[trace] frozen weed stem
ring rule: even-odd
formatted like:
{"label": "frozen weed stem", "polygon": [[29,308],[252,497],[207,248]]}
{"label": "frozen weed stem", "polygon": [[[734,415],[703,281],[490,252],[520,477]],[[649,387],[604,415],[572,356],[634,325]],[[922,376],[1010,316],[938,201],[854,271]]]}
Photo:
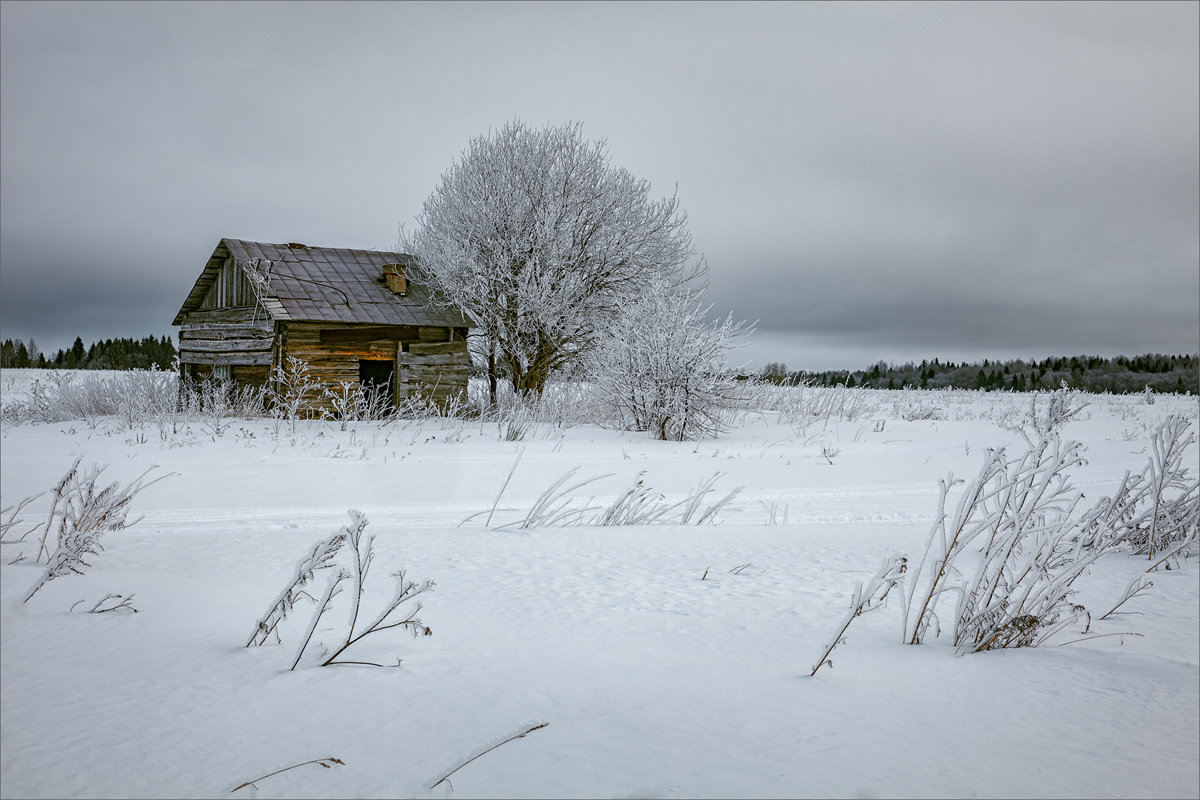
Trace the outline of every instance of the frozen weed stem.
{"label": "frozen weed stem", "polygon": [[[1039,645],[1068,626],[1085,619],[1085,633],[1093,620],[1084,605],[1073,602],[1074,583],[1104,554],[1126,547],[1139,554],[1168,554],[1151,568],[1194,547],[1200,518],[1197,484],[1183,465],[1183,451],[1194,441],[1185,419],[1171,416],[1155,432],[1154,453],[1142,476],[1125,476],[1113,497],[1103,497],[1089,509],[1076,513],[1083,496],[1069,483],[1068,470],[1084,462],[1078,442],[1061,442],[1056,428],[1079,411],[1066,400],[1066,389],[1040,416],[1034,402],[1025,432],[1041,430],[1045,435],[1019,459],[1007,460],[1002,451],[990,452],[980,473],[966,488],[953,518],[944,513],[946,496],[953,479],[942,482],[938,516],[924,554],[910,578],[904,610],[904,641],[921,644],[932,626],[936,636],[941,627],[935,610],[940,596],[948,592],[957,595],[953,639],[958,652]],[[958,571],[955,561],[969,546],[976,544],[983,557],[969,578]],[[1149,582],[1134,581],[1104,618],[1149,586]]]}
{"label": "frozen weed stem", "polygon": [[[84,569],[91,566],[86,559],[103,551],[100,540],[104,533],[126,529],[141,520],[128,521],[127,517],[132,500],[140,491],[175,473],[171,473],[146,481],[147,476],[159,467],[153,465],[128,485],[116,483],[97,490],[97,479],[107,466],[93,466],[81,475],[79,471],[79,460],[76,461],[55,488],[50,514],[44,526],[37,560],[40,564],[43,552],[48,553],[47,566],[41,578],[25,598],[26,603],[49,581],[70,573],[83,574]],[[46,545],[49,532],[57,527],[56,549],[51,553]]]}
{"label": "frozen weed stem", "polygon": [[827,665],[832,669],[833,665],[830,655],[839,644],[845,643],[845,634],[853,620],[866,612],[880,607],[892,589],[901,583],[907,567],[907,558],[901,555],[894,555],[884,560],[878,571],[866,585],[860,582],[852,595],[848,614],[843,619],[836,634],[827,644],[820,659],[812,668],[810,676],[814,676],[821,667]]}
{"label": "frozen weed stem", "polygon": [[[407,580],[403,570],[393,573],[397,585],[391,598],[368,624],[360,624],[359,619],[366,580],[374,558],[373,537],[362,536],[369,521],[362,512],[351,508],[348,512],[351,521],[331,537],[317,544],[299,564],[292,580],[259,621],[246,646],[261,646],[273,635],[278,643],[283,640],[278,629],[300,599],[309,599],[316,606],[290,669],[298,667],[325,614],[333,608],[333,601],[343,593],[342,583],[348,582],[351,592],[348,623],[337,636],[336,644],[322,653],[320,665],[358,664],[384,666],[374,662],[342,659],[347,650],[369,635],[396,628],[407,629],[414,635],[431,635],[432,631],[417,616],[423,607],[418,601],[405,616],[395,613],[419,595],[434,588],[434,581],[418,583]],[[320,601],[316,600],[304,587],[315,578],[316,571],[331,567],[336,563],[340,567],[328,583]]]}
{"label": "frozen weed stem", "polygon": [[612,473],[597,476],[564,487],[580,468],[575,467],[560,477],[538,497],[524,519],[514,524],[522,528],[562,525],[583,525],[612,526],[662,524],[697,525],[712,524],[718,512],[741,492],[741,487],[736,488],[705,507],[705,498],[714,491],[713,484],[724,474],[719,472],[697,483],[697,487],[682,499],[673,503],[667,501],[663,495],[650,489],[644,482],[645,471],[638,472],[632,485],[614,499],[607,507],[593,506],[590,500],[581,507],[571,507],[573,491],[603,478],[612,477]]}

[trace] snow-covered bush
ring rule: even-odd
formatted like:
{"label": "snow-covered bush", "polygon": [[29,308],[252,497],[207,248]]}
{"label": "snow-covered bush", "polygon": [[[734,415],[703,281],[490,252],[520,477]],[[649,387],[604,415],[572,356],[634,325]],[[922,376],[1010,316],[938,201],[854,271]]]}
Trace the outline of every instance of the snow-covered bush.
{"label": "snow-covered bush", "polygon": [[1089,405],[1083,398],[1083,392],[1070,388],[1064,380],[1061,387],[1055,390],[1030,393],[1028,409],[1014,419],[1007,419],[1001,422],[1001,426],[1020,434],[1031,447],[1044,440],[1067,422],[1075,418]]}
{"label": "snow-covered bush", "polygon": [[[1154,454],[1142,476],[1124,478],[1113,497],[1104,497],[1083,512],[1077,511],[1083,496],[1070,482],[1068,470],[1084,463],[1081,444],[1060,439],[1058,428],[1082,408],[1063,387],[1042,410],[1034,402],[1022,433],[1042,431],[1042,438],[1018,459],[1007,459],[1003,450],[989,451],[979,475],[966,486],[952,517],[944,510],[948,491],[957,482],[951,477],[941,483],[938,514],[924,554],[911,573],[905,595],[903,639],[917,645],[942,628],[936,609],[943,594],[957,596],[953,632],[958,652],[1039,645],[1071,624],[1085,620],[1085,632],[1093,619],[1085,606],[1074,601],[1073,584],[1103,555],[1127,545],[1161,563],[1195,546],[1200,518],[1200,490],[1183,463],[1183,452],[1194,440],[1183,417],[1170,417],[1154,432]],[[960,570],[960,557],[970,549],[982,554],[974,570]],[[1133,584],[1115,608],[1146,587]]]}
{"label": "snow-covered bush", "polygon": [[287,422],[290,436],[295,436],[297,420],[313,415],[320,415],[320,411],[313,411],[311,404],[323,393],[324,385],[310,375],[309,366],[304,360],[293,356],[288,356],[284,364],[275,367],[272,373],[273,390],[270,396],[270,405],[272,414],[278,421]]}
{"label": "snow-covered bush", "polygon": [[240,386],[230,379],[209,376],[199,380],[189,379],[182,382],[180,390],[177,415],[161,415],[159,426],[161,432],[166,439],[165,423],[170,420],[172,432],[177,431],[182,424],[192,420],[198,420],[201,426],[214,440],[223,436],[236,420],[264,416],[271,395],[268,387]]}
{"label": "snow-covered bush", "polygon": [[704,320],[708,309],[701,305],[698,292],[673,287],[665,281],[656,281],[634,302],[627,304],[611,335],[596,349],[588,371],[606,422],[626,429],[644,431],[659,439],[680,441],[718,435],[747,410],[748,382],[740,381],[726,369],[726,357],[750,334],[750,328],[729,318],[714,323]]}
{"label": "snow-covered bush", "polygon": [[1179,415],[1169,415],[1154,430],[1151,436],[1151,454],[1143,471],[1137,475],[1126,474],[1111,498],[1102,498],[1084,524],[1080,539],[1089,547],[1101,549],[1123,544],[1137,554],[1170,566],[1171,558],[1195,548],[1200,534],[1200,481],[1186,463],[1187,450],[1196,440],[1188,419]]}

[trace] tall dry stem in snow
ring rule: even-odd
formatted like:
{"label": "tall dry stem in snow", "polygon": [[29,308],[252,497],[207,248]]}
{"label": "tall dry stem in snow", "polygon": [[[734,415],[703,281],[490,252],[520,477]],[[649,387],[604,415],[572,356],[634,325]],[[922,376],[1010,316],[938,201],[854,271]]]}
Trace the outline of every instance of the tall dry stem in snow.
{"label": "tall dry stem in snow", "polygon": [[344,543],[347,535],[348,527],[344,527],[332,536],[317,543],[308,554],[298,564],[293,578],[257,623],[254,631],[245,646],[262,646],[274,634],[277,642],[282,641],[277,629],[301,598],[313,599],[304,587],[315,578],[316,571],[328,567]]}
{"label": "tall dry stem in snow", "polygon": [[837,632],[827,644],[817,664],[812,667],[809,677],[814,676],[821,667],[827,665],[832,669],[833,663],[830,657],[834,649],[840,644],[845,643],[845,634],[853,620],[866,612],[881,606],[893,588],[901,584],[907,568],[907,558],[902,555],[896,554],[884,560],[879,570],[865,585],[860,581],[852,594],[847,615],[840,624]]}

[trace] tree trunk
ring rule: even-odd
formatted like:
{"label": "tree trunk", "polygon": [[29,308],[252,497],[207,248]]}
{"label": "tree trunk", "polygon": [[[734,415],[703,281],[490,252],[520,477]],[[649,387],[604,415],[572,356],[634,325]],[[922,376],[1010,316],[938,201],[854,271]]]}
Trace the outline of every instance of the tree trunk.
{"label": "tree trunk", "polygon": [[489,342],[488,357],[487,365],[488,369],[489,395],[489,403],[493,408],[497,403],[498,380],[497,376],[496,351],[495,341],[492,337]]}

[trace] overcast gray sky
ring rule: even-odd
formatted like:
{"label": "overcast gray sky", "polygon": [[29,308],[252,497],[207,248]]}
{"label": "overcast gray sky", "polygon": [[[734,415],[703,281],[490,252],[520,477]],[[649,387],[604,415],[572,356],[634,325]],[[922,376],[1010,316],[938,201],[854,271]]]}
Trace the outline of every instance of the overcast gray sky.
{"label": "overcast gray sky", "polygon": [[483,3],[76,3],[3,1],[0,5],[0,337],[36,340],[50,354],[74,340],[172,333],[171,320],[220,237],[389,250],[470,139],[517,117],[533,126],[579,121],[587,138],[606,140],[613,162],[650,181],[657,196],[677,190],[696,244],[709,261],[713,312],[758,322],[758,334],[738,359],[753,365],[782,360],[792,369],[861,368],[877,361],[1197,352],[1200,344],[1200,3]]}

